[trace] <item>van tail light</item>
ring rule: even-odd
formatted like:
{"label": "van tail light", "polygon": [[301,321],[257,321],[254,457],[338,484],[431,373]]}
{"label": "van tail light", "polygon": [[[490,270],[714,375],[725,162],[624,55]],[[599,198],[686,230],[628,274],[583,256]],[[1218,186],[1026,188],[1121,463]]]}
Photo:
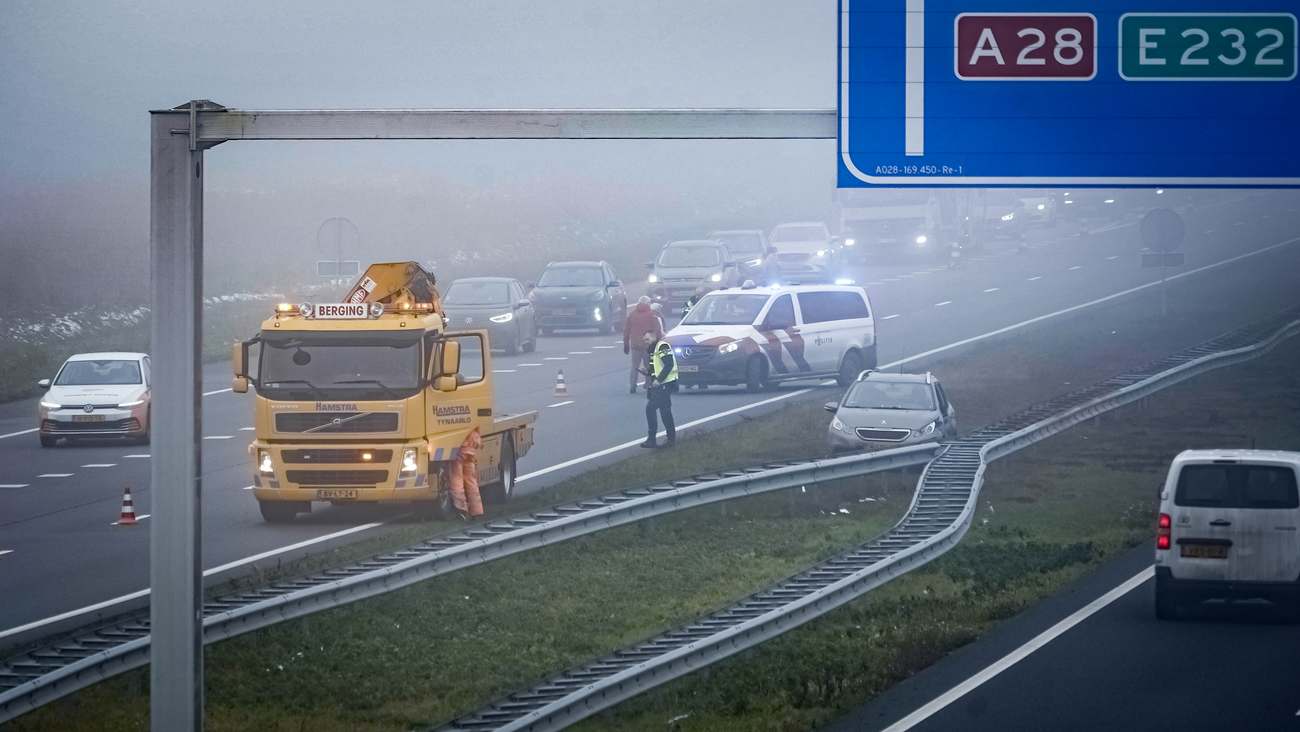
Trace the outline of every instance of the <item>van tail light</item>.
{"label": "van tail light", "polygon": [[1160,513],[1158,519],[1158,524],[1156,548],[1159,550],[1166,550],[1170,549],[1171,543],[1171,526],[1172,524],[1170,514]]}

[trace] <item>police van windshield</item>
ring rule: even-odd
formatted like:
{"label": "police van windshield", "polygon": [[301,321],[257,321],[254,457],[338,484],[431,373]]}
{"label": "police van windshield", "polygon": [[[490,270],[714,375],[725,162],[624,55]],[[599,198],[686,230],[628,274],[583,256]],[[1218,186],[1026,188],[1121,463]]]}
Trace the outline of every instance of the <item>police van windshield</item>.
{"label": "police van windshield", "polygon": [[728,294],[714,293],[706,296],[694,306],[682,321],[682,325],[750,325],[754,323],[768,299],[767,295],[747,294]]}
{"label": "police van windshield", "polygon": [[332,399],[371,400],[403,398],[417,393],[421,384],[421,342],[419,333],[399,333],[345,332],[322,333],[285,333],[265,334],[261,345],[258,390],[260,395],[274,399]]}

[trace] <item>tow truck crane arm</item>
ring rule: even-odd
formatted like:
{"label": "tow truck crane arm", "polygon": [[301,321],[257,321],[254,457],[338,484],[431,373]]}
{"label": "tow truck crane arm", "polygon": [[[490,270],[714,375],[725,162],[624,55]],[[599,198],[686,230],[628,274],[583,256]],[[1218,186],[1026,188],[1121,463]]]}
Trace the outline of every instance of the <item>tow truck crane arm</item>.
{"label": "tow truck crane arm", "polygon": [[380,303],[388,305],[397,305],[417,303],[432,303],[434,312],[442,313],[440,297],[434,275],[426,271],[415,261],[371,264],[350,290],[344,301],[348,303]]}

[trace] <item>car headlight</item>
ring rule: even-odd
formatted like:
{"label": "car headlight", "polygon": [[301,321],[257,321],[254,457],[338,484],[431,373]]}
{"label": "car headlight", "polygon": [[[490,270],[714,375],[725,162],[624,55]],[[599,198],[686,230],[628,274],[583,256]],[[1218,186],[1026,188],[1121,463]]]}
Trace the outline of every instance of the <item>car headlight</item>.
{"label": "car headlight", "polygon": [[918,245],[925,245],[928,241],[928,236],[922,234],[915,237],[915,243]]}
{"label": "car headlight", "polygon": [[258,450],[258,472],[262,474],[274,474],[274,469],[271,454],[268,450]]}
{"label": "car headlight", "polygon": [[828,252],[824,249],[820,249],[815,252],[816,257],[825,257],[827,253]]}
{"label": "car headlight", "polygon": [[852,238],[848,238],[843,241],[843,245],[847,247],[851,247],[856,245],[856,240]]}
{"label": "car headlight", "polygon": [[1038,203],[1036,207],[1037,211],[1044,211],[1046,207],[1046,205],[1042,203]]}
{"label": "car headlight", "polygon": [[1008,213],[1001,216],[1001,221],[1006,222],[1012,221],[1015,217],[1014,213]]}
{"label": "car headlight", "polygon": [[716,283],[721,282],[722,278],[722,273],[714,273],[709,278],[711,282]]}
{"label": "car headlight", "polygon": [[839,431],[846,431],[846,427],[843,422],[838,419],[838,417],[833,417],[831,424],[832,429]]}
{"label": "car headlight", "polygon": [[598,307],[593,310],[593,319],[598,322],[603,321],[603,314],[600,308]]}
{"label": "car headlight", "polygon": [[738,350],[739,346],[739,341],[733,341],[722,345],[718,349],[718,353],[724,355],[732,353]]}
{"label": "car headlight", "polygon": [[42,408],[51,409],[59,409],[63,408],[61,404],[46,400],[41,400],[39,404]]}
{"label": "car headlight", "polygon": [[648,281],[651,285],[659,282],[659,278],[656,274],[652,273],[648,277]]}
{"label": "car headlight", "polygon": [[402,464],[400,472],[403,474],[418,472],[419,467],[417,462],[418,454],[418,448],[405,448],[403,452]]}
{"label": "car headlight", "polygon": [[495,323],[507,323],[512,321],[514,317],[513,311],[490,317],[489,320]]}
{"label": "car headlight", "polygon": [[922,436],[927,436],[931,434],[935,431],[937,422],[933,421],[928,424],[919,431]]}
{"label": "car headlight", "polygon": [[119,408],[128,408],[132,407],[139,406],[145,403],[143,399],[138,399],[132,401],[120,403],[116,406]]}

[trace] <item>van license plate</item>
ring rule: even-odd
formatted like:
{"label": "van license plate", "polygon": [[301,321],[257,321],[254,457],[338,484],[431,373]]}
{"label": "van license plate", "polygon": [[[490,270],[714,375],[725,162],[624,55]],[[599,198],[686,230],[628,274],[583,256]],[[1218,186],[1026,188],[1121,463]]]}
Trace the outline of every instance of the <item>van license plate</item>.
{"label": "van license plate", "polygon": [[105,421],[105,417],[102,415],[74,415],[71,420],[76,423],[92,423]]}
{"label": "van license plate", "polygon": [[353,489],[317,489],[315,498],[324,500],[357,499],[357,490]]}
{"label": "van license plate", "polygon": [[1180,546],[1180,556],[1188,558],[1221,559],[1226,559],[1228,554],[1228,546],[1224,545],[1196,544],[1184,544]]}

